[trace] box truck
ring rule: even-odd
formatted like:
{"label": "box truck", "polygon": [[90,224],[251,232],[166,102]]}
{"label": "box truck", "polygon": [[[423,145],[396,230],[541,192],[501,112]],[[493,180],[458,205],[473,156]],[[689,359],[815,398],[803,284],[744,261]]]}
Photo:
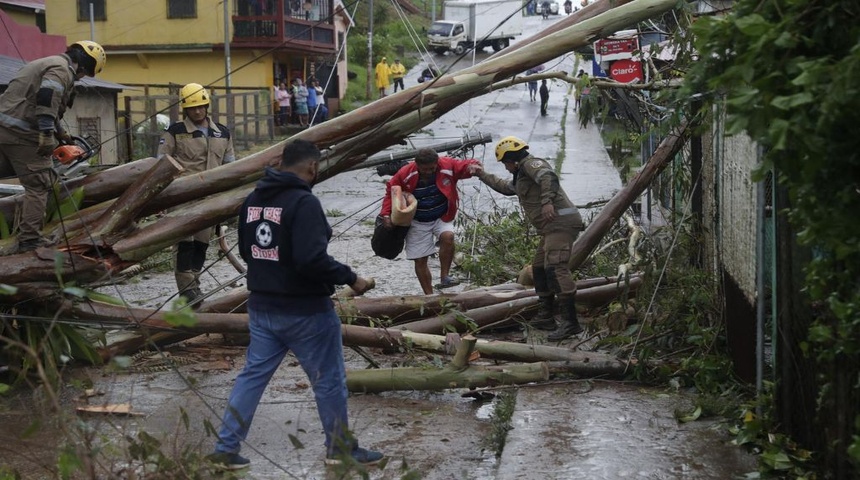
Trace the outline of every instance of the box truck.
{"label": "box truck", "polygon": [[522,0],[497,0],[465,1],[453,0],[444,2],[443,11],[443,20],[435,21],[428,31],[428,47],[440,55],[450,50],[457,54],[461,54],[471,48],[481,49],[491,46],[495,52],[509,46],[510,40],[523,33]]}

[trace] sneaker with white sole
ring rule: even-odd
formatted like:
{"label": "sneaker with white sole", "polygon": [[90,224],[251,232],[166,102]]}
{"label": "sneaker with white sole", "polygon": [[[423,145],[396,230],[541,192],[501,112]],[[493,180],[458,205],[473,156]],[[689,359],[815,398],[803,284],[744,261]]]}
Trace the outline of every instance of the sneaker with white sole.
{"label": "sneaker with white sole", "polygon": [[338,452],[328,454],[325,460],[325,465],[340,465],[346,462],[354,462],[365,466],[375,465],[381,461],[384,457],[382,453],[359,447],[355,447],[349,455]]}

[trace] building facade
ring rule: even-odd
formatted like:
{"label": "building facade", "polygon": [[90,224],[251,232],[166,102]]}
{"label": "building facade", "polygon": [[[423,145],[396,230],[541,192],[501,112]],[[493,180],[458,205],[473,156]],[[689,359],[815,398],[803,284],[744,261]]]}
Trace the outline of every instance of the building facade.
{"label": "building facade", "polygon": [[132,85],[154,85],[199,83],[212,87],[231,87],[272,90],[278,81],[315,75],[322,84],[328,84],[327,98],[341,99],[346,86],[346,55],[338,51],[351,20],[339,0],[228,0],[226,16],[224,3],[216,0],[168,0],[156,2],[136,2],[109,0],[46,0],[47,32],[66,35],[70,39],[92,39],[104,46],[108,55],[107,67],[101,77],[110,81]]}

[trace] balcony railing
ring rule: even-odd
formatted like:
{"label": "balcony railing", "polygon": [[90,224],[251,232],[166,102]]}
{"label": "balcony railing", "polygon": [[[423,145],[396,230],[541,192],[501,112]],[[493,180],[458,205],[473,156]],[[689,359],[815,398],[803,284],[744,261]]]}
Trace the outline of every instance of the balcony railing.
{"label": "balcony railing", "polygon": [[334,52],[336,48],[336,38],[332,15],[331,17],[333,0],[238,0],[235,5],[233,20],[233,43],[251,46],[268,47],[295,45],[318,50]]}

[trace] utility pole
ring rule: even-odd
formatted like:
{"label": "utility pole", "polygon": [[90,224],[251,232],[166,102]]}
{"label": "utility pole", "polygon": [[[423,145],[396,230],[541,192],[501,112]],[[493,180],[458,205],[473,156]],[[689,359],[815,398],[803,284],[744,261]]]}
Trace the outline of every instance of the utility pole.
{"label": "utility pole", "polygon": [[94,5],[91,1],[89,4],[89,12],[90,34],[90,39],[91,41],[95,41],[94,17]]}
{"label": "utility pole", "polygon": [[375,77],[373,73],[373,25],[374,19],[373,11],[374,9],[373,4],[373,0],[369,0],[369,23],[367,39],[368,40],[367,76],[366,97],[368,101],[372,101],[372,93],[375,89]]}
{"label": "utility pole", "polygon": [[224,43],[225,65],[225,81],[226,93],[229,94],[231,90],[231,69],[230,34],[230,21],[229,0],[223,0],[224,32]]}

